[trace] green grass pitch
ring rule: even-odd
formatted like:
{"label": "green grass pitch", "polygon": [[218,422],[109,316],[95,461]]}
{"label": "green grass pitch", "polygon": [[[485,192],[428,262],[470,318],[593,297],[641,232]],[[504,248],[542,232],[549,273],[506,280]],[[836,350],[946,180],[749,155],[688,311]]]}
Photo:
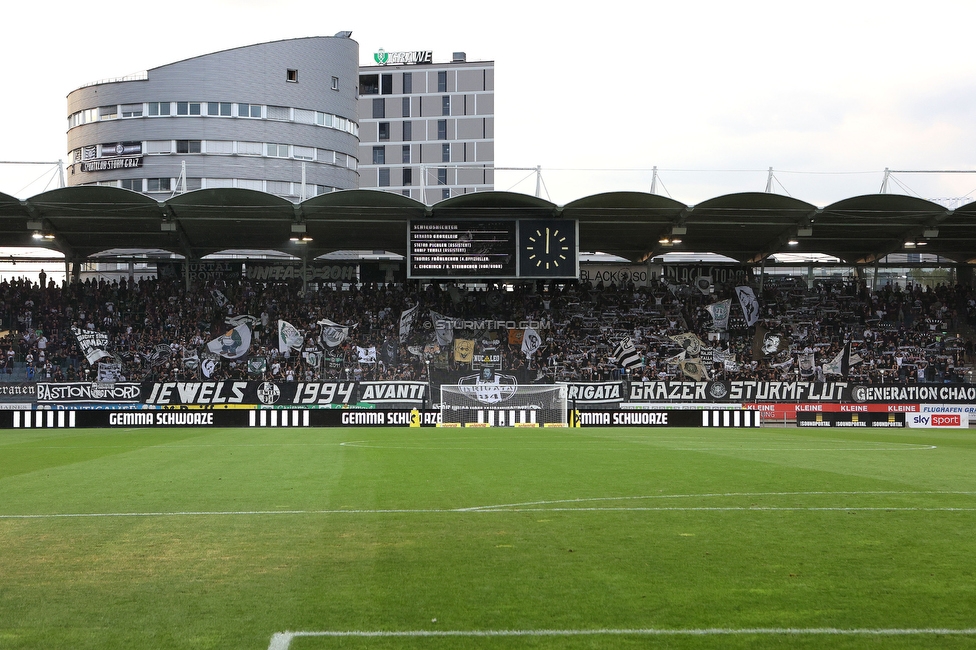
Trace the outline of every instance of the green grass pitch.
{"label": "green grass pitch", "polygon": [[9,430],[0,432],[0,649],[104,648],[303,650],[378,648],[951,648],[976,646],[976,433],[914,430],[634,429],[229,429]]}

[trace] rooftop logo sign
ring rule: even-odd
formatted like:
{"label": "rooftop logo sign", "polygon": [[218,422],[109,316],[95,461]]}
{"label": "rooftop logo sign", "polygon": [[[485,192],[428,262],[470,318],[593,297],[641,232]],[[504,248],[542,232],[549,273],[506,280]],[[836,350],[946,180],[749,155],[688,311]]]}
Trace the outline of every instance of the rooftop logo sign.
{"label": "rooftop logo sign", "polygon": [[431,64],[433,61],[432,51],[385,52],[382,48],[374,54],[374,60],[378,65],[397,64]]}

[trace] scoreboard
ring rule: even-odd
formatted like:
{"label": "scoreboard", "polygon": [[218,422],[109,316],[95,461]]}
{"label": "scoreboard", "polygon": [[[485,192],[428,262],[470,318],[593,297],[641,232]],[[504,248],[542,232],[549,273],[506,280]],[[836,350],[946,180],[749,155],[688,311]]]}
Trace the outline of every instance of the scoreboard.
{"label": "scoreboard", "polygon": [[483,221],[462,219],[446,220],[422,219],[410,221],[408,239],[408,277],[412,279],[511,279],[528,278],[577,279],[579,274],[578,253],[578,225],[574,219],[518,219]]}

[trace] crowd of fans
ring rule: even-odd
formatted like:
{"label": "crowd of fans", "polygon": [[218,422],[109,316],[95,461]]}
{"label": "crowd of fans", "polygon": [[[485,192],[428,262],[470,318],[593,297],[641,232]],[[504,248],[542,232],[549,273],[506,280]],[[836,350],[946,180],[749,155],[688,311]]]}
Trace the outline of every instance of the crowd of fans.
{"label": "crowd of fans", "polygon": [[[453,336],[492,346],[502,354],[502,370],[524,370],[540,381],[595,381],[621,378],[642,381],[685,378],[676,362],[683,348],[670,337],[692,331],[704,342],[702,357],[710,379],[840,379],[824,372],[824,366],[852,343],[850,379],[872,383],[963,381],[967,363],[974,361],[972,327],[976,322],[976,295],[969,286],[886,286],[874,292],[854,280],[813,286],[767,277],[761,288],[752,282],[761,308],[759,325],[788,343],[771,356],[757,352],[755,326],[747,328],[732,285],[714,285],[708,293],[658,280],[646,287],[577,283],[542,283],[471,288],[442,284],[309,285],[304,291],[301,282],[213,281],[186,289],[180,281],[161,279],[126,282],[86,281],[57,286],[51,281],[45,287],[25,279],[0,282],[0,314],[5,332],[0,379],[13,377],[15,368],[23,370],[28,381],[95,381],[99,370],[87,361],[73,329],[107,334],[109,352],[126,380],[183,381],[202,377],[207,342],[229,329],[228,317],[253,315],[253,340],[247,357],[210,364],[209,377],[282,381],[424,379],[431,368],[463,371],[471,366],[456,360],[450,345],[435,346],[437,325],[430,311],[454,320]],[[543,345],[528,359],[508,328],[528,325],[539,333]],[[278,319],[286,321],[304,333],[304,348],[281,351],[278,346]],[[327,347],[320,337],[325,319],[349,327],[347,338],[336,348]],[[718,332],[705,306],[731,297],[730,323]],[[631,337],[639,357],[638,365],[623,369],[614,351],[623,337]],[[419,304],[410,333],[401,341],[401,313]],[[361,361],[357,348],[377,350],[375,363]],[[264,359],[266,364],[247,364],[248,359]],[[814,360],[800,368],[801,355]]]}

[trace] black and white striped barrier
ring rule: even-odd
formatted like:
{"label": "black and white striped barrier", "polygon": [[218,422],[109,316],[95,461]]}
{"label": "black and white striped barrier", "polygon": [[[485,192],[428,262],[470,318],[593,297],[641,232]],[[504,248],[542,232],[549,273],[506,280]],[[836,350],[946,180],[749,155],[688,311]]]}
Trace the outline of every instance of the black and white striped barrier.
{"label": "black and white striped barrier", "polygon": [[701,413],[702,427],[726,427],[740,428],[761,427],[761,412],[757,411],[743,410],[727,410],[703,410]]}

